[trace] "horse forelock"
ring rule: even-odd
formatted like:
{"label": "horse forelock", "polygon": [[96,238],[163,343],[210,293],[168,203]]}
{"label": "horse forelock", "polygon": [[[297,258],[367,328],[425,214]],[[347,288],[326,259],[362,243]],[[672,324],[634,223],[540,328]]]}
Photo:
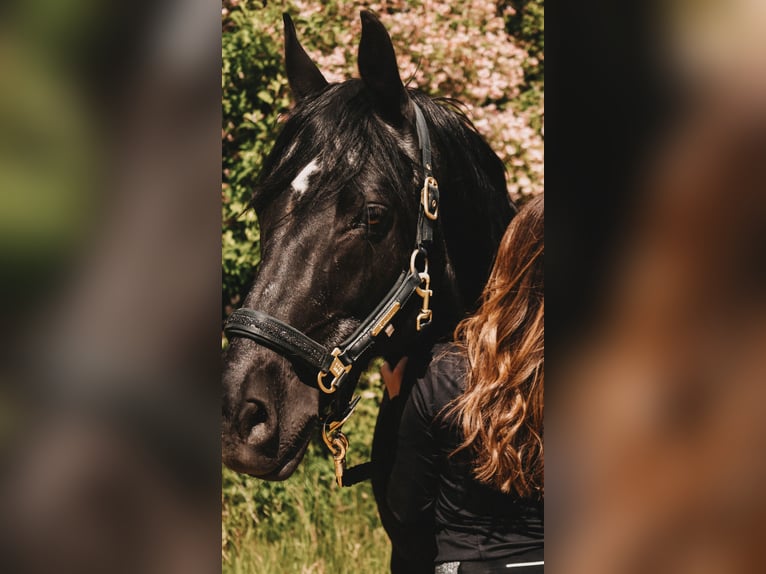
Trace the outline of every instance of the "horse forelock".
{"label": "horse forelock", "polygon": [[412,189],[415,184],[418,155],[414,134],[403,134],[390,127],[377,117],[372,103],[364,90],[361,80],[350,80],[340,84],[334,84],[318,95],[301,101],[290,114],[272,149],[257,180],[252,203],[257,209],[269,204],[284,193],[293,194],[293,208],[299,211],[304,207],[316,208],[326,202],[332,202],[338,193],[361,193],[373,186],[387,197],[391,208],[405,213],[412,204]]}

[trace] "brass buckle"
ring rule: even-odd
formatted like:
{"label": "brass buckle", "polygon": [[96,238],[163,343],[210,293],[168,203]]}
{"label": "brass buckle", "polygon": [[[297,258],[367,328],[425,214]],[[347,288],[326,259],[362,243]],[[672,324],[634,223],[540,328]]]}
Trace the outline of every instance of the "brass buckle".
{"label": "brass buckle", "polygon": [[437,219],[438,215],[438,201],[434,198],[429,198],[429,186],[438,189],[438,184],[434,177],[428,176],[425,180],[422,190],[421,197],[421,202],[423,206],[426,217],[432,221]]}
{"label": "brass buckle", "polygon": [[328,387],[324,383],[324,379],[327,374],[327,371],[320,371],[317,375],[317,383],[320,390],[327,394],[331,394],[335,392],[339,383],[352,368],[352,364],[346,365],[338,358],[342,350],[336,347],[331,354],[334,358],[329,367],[329,373],[333,375],[333,379]]}

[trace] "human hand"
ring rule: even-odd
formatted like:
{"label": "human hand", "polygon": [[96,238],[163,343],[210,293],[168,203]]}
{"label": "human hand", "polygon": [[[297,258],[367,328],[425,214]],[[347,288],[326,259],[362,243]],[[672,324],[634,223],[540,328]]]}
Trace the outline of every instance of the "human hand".
{"label": "human hand", "polygon": [[388,362],[384,361],[381,367],[381,375],[387,390],[389,398],[394,398],[399,394],[404,373],[408,359],[405,355],[392,370]]}

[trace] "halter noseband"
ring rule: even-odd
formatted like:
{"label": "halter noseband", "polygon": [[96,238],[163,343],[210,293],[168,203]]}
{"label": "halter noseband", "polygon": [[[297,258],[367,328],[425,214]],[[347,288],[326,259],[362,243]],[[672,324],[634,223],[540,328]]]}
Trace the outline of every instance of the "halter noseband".
{"label": "halter noseband", "polygon": [[[409,269],[405,269],[388,293],[352,334],[332,350],[291,326],[261,311],[245,308],[236,309],[226,321],[224,331],[227,336],[248,338],[290,359],[317,371],[315,384],[309,384],[330,395],[343,387],[352,368],[374,345],[382,335],[390,337],[393,332],[393,319],[408,303],[415,293],[422,298],[422,305],[416,320],[416,330],[420,331],[432,321],[430,278],[427,247],[431,245],[439,206],[439,189],[432,172],[430,139],[425,119],[419,107],[413,102],[418,140],[425,177],[421,192],[416,241],[416,245],[411,255]],[[359,399],[357,396],[340,411],[333,409],[324,421],[322,435],[335,460],[336,481],[341,486],[348,443],[340,428],[351,415]],[[422,262],[422,271],[417,267]]]}

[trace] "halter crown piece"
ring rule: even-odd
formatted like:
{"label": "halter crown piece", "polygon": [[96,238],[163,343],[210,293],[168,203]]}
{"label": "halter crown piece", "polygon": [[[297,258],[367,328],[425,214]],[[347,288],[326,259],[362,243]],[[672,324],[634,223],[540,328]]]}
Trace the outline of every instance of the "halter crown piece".
{"label": "halter crown piece", "polygon": [[[344,386],[352,369],[383,335],[389,337],[393,332],[392,322],[399,312],[407,306],[415,293],[421,298],[421,308],[416,319],[416,330],[420,331],[432,322],[430,278],[428,271],[428,249],[432,242],[439,209],[439,188],[432,171],[430,139],[426,122],[421,109],[413,102],[418,140],[425,177],[420,193],[420,201],[415,248],[411,254],[409,268],[404,270],[393,286],[377,306],[348,338],[332,350],[289,325],[261,311],[245,308],[236,309],[228,318],[223,330],[228,338],[239,337],[248,338],[280,354],[291,361],[296,361],[318,372],[315,380],[309,384],[330,396]],[[336,481],[339,486],[348,486],[366,478],[367,468],[364,464],[348,471],[357,471],[344,482],[345,462],[348,441],[340,428],[348,420],[360,398],[355,396],[350,402],[339,405],[334,402],[322,425],[322,438],[334,457]],[[419,261],[423,269],[418,269]]]}

